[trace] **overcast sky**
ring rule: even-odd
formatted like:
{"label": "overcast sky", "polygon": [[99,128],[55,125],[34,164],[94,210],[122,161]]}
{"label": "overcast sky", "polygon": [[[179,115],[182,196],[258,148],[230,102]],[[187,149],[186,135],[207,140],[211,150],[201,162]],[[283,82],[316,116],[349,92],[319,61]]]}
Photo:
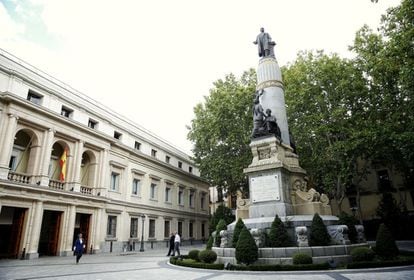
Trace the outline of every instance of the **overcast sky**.
{"label": "overcast sky", "polygon": [[252,44],[262,25],[277,43],[275,54],[281,66],[293,61],[300,50],[322,49],[329,53],[335,52],[344,57],[352,56],[346,48],[352,44],[356,31],[366,23],[375,30],[387,8],[400,4],[399,0],[379,0],[377,4],[367,0],[275,0],[263,1],[231,0],[133,0],[129,1],[81,0],[0,0],[0,47],[69,85],[151,131],[175,146],[190,154],[192,145],[186,138],[187,132],[186,125],[190,125],[195,105],[203,101],[203,96],[208,95],[213,82],[229,73],[239,75],[245,70],[256,67],[258,62],[257,47]]}

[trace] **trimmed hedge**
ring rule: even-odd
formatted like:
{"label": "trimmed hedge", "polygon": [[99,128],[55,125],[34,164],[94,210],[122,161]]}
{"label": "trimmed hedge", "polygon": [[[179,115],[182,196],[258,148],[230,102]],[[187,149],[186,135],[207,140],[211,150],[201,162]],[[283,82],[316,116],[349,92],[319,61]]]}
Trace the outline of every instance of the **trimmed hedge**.
{"label": "trimmed hedge", "polygon": [[210,269],[223,270],[224,268],[224,264],[205,263],[197,262],[187,262],[183,261],[176,257],[171,257],[170,259],[170,263],[175,265],[194,268]]}
{"label": "trimmed hedge", "polygon": [[326,270],[331,268],[327,262],[326,263],[314,264],[292,265],[251,265],[247,266],[239,265],[235,265],[229,264],[227,268],[230,270],[251,271],[292,271],[299,270],[297,271],[310,270]]}
{"label": "trimmed hedge", "polygon": [[245,225],[242,219],[240,218],[239,218],[235,226],[233,234],[232,245],[235,248],[237,244],[240,234],[242,230]]}
{"label": "trimmed hedge", "polygon": [[312,222],[310,229],[309,246],[326,246],[330,244],[331,238],[324,223],[322,219],[317,212],[314,216]]}
{"label": "trimmed hedge", "polygon": [[375,253],[372,249],[365,247],[358,247],[360,248],[356,248],[352,249],[350,254],[352,257],[352,261],[355,262],[367,262],[372,261],[375,257]]}
{"label": "trimmed hedge", "polygon": [[214,240],[214,239],[210,234],[210,236],[207,243],[206,248],[207,250],[211,250],[213,246]]}
{"label": "trimmed hedge", "polygon": [[254,263],[258,258],[258,248],[251,234],[247,228],[243,227],[242,231],[241,231],[237,245],[236,244],[235,256],[238,263],[246,264],[248,265]]}
{"label": "trimmed hedge", "polygon": [[313,263],[312,257],[306,254],[302,253],[297,253],[292,256],[293,263],[294,265],[298,265],[311,264]]}
{"label": "trimmed hedge", "polygon": [[221,242],[220,231],[228,229],[226,223],[224,219],[221,219],[218,223],[216,229],[215,245],[216,247],[220,247]]}
{"label": "trimmed hedge", "polygon": [[385,224],[381,224],[377,234],[375,250],[376,254],[377,252],[378,257],[384,260],[390,260],[395,259],[398,255],[399,251],[391,232]]}
{"label": "trimmed hedge", "polygon": [[281,220],[278,215],[276,215],[273,222],[272,223],[269,234],[269,243],[270,247],[287,247],[291,245],[291,242],[286,229],[283,222]]}
{"label": "trimmed hedge", "polygon": [[398,266],[413,265],[414,263],[414,258],[406,258],[402,259],[388,260],[380,261],[360,262],[356,262],[347,264],[346,268],[349,269],[369,268],[388,267]]}
{"label": "trimmed hedge", "polygon": [[211,250],[204,250],[199,252],[198,257],[199,260],[204,263],[212,263],[216,261],[217,257],[217,253]]}
{"label": "trimmed hedge", "polygon": [[198,256],[200,251],[195,249],[190,251],[189,251],[188,255],[190,259],[192,259],[196,261],[199,261],[199,257]]}

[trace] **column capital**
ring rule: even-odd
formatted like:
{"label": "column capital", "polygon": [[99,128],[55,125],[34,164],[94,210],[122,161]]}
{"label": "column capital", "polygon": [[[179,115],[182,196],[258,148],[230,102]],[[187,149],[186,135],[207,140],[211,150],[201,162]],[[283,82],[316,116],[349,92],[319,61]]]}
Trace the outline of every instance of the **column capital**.
{"label": "column capital", "polygon": [[8,115],[10,119],[15,118],[17,121],[19,118],[20,117],[12,113],[8,113]]}

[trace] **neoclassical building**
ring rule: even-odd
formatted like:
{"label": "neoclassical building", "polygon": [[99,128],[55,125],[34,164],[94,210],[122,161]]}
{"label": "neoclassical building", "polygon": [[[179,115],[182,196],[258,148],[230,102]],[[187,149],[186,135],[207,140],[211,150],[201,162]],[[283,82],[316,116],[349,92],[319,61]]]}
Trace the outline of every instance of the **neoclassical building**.
{"label": "neoclassical building", "polygon": [[166,245],[170,232],[178,231],[185,242],[198,242],[208,237],[209,197],[209,184],[200,178],[198,169],[187,155],[150,132],[43,72],[0,49],[0,257],[32,258],[44,255],[63,255],[72,254],[73,243],[78,233],[82,233],[86,241],[86,252],[118,252],[126,250],[140,250],[142,235],[145,250]]}

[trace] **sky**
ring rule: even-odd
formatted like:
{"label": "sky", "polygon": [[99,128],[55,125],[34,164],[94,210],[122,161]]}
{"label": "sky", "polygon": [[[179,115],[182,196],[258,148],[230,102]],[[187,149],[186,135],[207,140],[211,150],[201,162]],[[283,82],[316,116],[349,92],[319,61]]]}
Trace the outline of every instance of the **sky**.
{"label": "sky", "polygon": [[23,60],[49,74],[150,131],[190,155],[193,144],[187,140],[188,127],[194,117],[193,108],[208,95],[214,81],[224,78],[226,74],[233,73],[239,76],[246,70],[257,67],[258,61],[257,48],[253,43],[262,26],[276,42],[275,53],[280,66],[293,62],[299,51],[321,49],[328,53],[337,53],[343,57],[353,57],[347,47],[353,43],[356,31],[365,24],[376,30],[386,9],[400,4],[400,0],[380,0],[376,3],[366,0],[264,0],[260,1],[246,0],[111,0],[0,0],[0,47]]}

